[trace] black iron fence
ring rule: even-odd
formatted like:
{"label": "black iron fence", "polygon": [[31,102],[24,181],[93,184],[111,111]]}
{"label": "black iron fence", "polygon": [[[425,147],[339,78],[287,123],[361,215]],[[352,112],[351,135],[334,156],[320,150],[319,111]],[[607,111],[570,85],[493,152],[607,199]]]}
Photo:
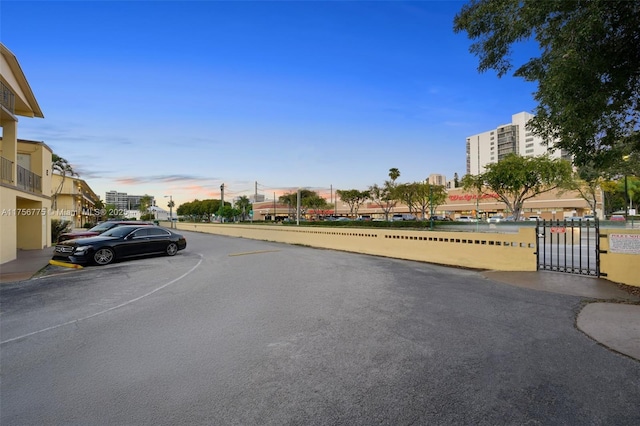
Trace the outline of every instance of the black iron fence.
{"label": "black iron fence", "polygon": [[537,237],[537,260],[538,270],[546,270],[599,277],[600,273],[599,240],[599,223],[598,219],[586,220],[582,219],[574,220],[539,220],[536,227]]}

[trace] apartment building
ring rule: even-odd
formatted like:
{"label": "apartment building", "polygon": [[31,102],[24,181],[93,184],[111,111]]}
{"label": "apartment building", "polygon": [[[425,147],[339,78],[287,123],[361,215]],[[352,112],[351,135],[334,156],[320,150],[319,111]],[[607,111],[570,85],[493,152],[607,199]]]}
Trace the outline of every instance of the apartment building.
{"label": "apartment building", "polygon": [[99,198],[85,181],[76,177],[59,175],[54,173],[52,177],[52,207],[50,215],[52,219],[58,219],[71,222],[71,226],[75,228],[82,228],[86,223],[95,224],[102,215],[96,208]]}
{"label": "apartment building", "polygon": [[487,164],[496,163],[508,155],[513,153],[523,156],[540,156],[548,153],[553,158],[564,158],[570,160],[570,156],[562,150],[554,149],[552,145],[547,146],[544,140],[527,129],[526,125],[534,116],[526,111],[512,115],[511,123],[501,125],[494,129],[478,134],[467,137],[466,142],[466,173],[476,175],[485,172]]}
{"label": "apartment building", "polygon": [[428,182],[430,185],[434,185],[445,186],[447,185],[446,177],[444,175],[440,174],[430,174],[428,178]]}
{"label": "apartment building", "polygon": [[19,117],[44,118],[43,114],[16,57],[4,44],[0,43],[0,125],[2,132],[0,147],[0,264],[16,259],[18,249],[42,249],[51,245],[51,231],[48,213],[50,207],[52,150],[43,142],[18,139],[18,127]]}
{"label": "apartment building", "polygon": [[107,191],[105,194],[105,204],[109,205],[113,205],[119,209],[129,209],[129,201],[127,193],[118,192],[116,191]]}
{"label": "apartment building", "polygon": [[[130,210],[138,210],[139,208],[141,199],[148,195],[129,195],[126,193],[115,191],[107,191],[105,194],[105,204],[110,205],[114,205],[117,209],[129,211]],[[156,202],[154,197],[151,197],[151,206],[155,206]]]}

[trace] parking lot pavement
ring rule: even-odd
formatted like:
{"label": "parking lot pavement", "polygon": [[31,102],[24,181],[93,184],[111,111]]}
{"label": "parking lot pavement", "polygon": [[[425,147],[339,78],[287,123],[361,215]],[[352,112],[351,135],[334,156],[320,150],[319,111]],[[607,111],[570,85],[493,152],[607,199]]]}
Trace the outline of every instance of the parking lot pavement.
{"label": "parking lot pavement", "polygon": [[[577,327],[596,341],[613,350],[631,357],[640,360],[640,304],[640,298],[619,288],[615,283],[602,279],[547,271],[527,272],[486,271],[482,273],[487,279],[507,284],[539,291],[545,291],[584,297],[600,302],[606,301],[606,303],[591,303],[579,313],[577,320]],[[69,272],[71,269],[58,263],[50,264],[52,256],[52,247],[39,250],[19,250],[16,260],[0,265],[0,284],[11,283],[28,280],[38,276]]]}

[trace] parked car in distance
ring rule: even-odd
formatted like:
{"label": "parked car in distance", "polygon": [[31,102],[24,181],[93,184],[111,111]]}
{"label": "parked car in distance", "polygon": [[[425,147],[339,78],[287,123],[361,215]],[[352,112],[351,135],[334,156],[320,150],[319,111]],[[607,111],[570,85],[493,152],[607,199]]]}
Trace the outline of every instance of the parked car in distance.
{"label": "parked car in distance", "polygon": [[78,264],[89,264],[106,265],[116,260],[153,254],[165,254],[169,256],[175,255],[178,251],[186,248],[186,240],[183,236],[163,227],[139,225],[135,226],[129,225],[122,225],[111,229],[97,236],[68,240],[55,245],[53,259]]}
{"label": "parked car in distance", "polygon": [[416,216],[412,214],[394,214],[391,219],[393,221],[401,221],[412,220],[416,220]]}
{"label": "parked car in distance", "polygon": [[478,219],[474,217],[470,216],[461,216],[457,218],[456,221],[461,222],[474,222],[472,223],[478,222]]}
{"label": "parked car in distance", "polygon": [[583,218],[583,220],[588,221],[594,221],[595,219],[595,215],[585,215]]}
{"label": "parked car in distance", "polygon": [[63,233],[59,235],[57,242],[60,242],[73,239],[84,238],[95,236],[99,235],[106,231],[118,226],[127,225],[150,226],[154,226],[154,224],[150,222],[130,221],[107,221],[98,224],[95,226],[87,230],[67,233]]}
{"label": "parked car in distance", "polygon": [[500,222],[505,220],[505,218],[501,215],[495,215],[489,218],[489,223],[500,223]]}
{"label": "parked car in distance", "polygon": [[541,220],[543,219],[539,216],[533,215],[534,216],[529,216],[527,220],[532,221],[536,221]]}
{"label": "parked car in distance", "polygon": [[429,220],[433,219],[435,221],[449,221],[451,220],[449,217],[440,215],[435,215],[431,217],[430,218]]}
{"label": "parked car in distance", "polygon": [[609,220],[612,221],[626,221],[626,219],[624,215],[614,214],[610,216]]}

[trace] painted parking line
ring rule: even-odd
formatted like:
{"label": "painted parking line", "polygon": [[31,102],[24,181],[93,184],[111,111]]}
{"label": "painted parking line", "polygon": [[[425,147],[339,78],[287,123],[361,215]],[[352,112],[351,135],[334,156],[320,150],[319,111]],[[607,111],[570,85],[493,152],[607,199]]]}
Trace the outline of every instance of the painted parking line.
{"label": "painted parking line", "polygon": [[278,252],[281,250],[263,250],[259,251],[253,251],[249,252],[233,253],[228,255],[229,257],[240,256],[256,254],[269,253],[274,252]]}
{"label": "painted parking line", "polygon": [[78,323],[104,314],[123,307],[138,301],[147,297],[179,281],[190,274],[201,265],[204,259],[202,254],[198,254],[199,260],[195,266],[180,276],[140,296],[115,306],[87,316],[62,323],[9,339],[0,341],[0,345],[23,339],[37,334],[52,330],[69,325]]}

